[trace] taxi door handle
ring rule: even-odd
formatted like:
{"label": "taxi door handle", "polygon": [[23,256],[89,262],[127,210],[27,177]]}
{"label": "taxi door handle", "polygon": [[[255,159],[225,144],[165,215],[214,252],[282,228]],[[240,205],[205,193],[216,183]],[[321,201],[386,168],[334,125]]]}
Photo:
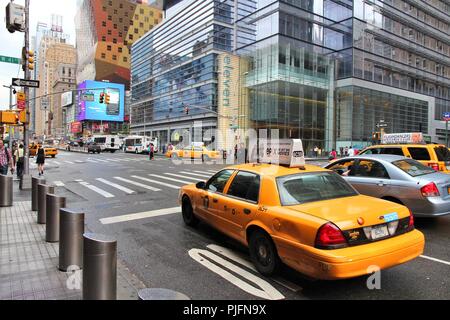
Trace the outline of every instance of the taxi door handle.
{"label": "taxi door handle", "polygon": [[251,210],[249,209],[245,209],[243,210],[246,215],[247,213],[247,215],[251,213]]}

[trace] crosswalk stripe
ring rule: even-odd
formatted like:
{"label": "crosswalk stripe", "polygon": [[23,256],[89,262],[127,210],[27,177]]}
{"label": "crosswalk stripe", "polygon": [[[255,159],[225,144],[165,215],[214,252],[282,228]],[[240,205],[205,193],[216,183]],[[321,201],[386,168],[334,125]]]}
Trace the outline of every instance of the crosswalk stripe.
{"label": "crosswalk stripe", "polygon": [[208,175],[195,173],[186,172],[184,171],[180,171],[180,173],[186,174],[194,176],[197,176],[205,178],[209,178],[212,176]]}
{"label": "crosswalk stripe", "polygon": [[143,184],[130,180],[119,177],[113,177],[116,179],[127,183],[132,184],[139,187],[153,191],[158,192],[156,191],[161,191],[161,190],[147,185]]}
{"label": "crosswalk stripe", "polygon": [[133,178],[148,182],[161,185],[164,186],[175,189],[180,189],[180,187],[176,186],[166,183],[154,180],[141,177],[137,176],[132,176]]}
{"label": "crosswalk stripe", "polygon": [[58,165],[62,164],[61,163],[57,161],[53,161],[54,164]]}
{"label": "crosswalk stripe", "polygon": [[69,161],[64,161],[65,163],[72,164],[72,165],[76,163]]}
{"label": "crosswalk stripe", "polygon": [[143,219],[155,217],[172,214],[181,213],[181,208],[179,207],[173,207],[175,208],[170,208],[162,209],[151,211],[125,215],[106,218],[99,219],[102,224],[111,224],[130,221]]}
{"label": "crosswalk stripe", "polygon": [[66,185],[62,182],[60,181],[55,181],[53,184],[58,187],[62,187]]}
{"label": "crosswalk stripe", "polygon": [[158,178],[167,180],[181,183],[186,184],[191,184],[193,183],[188,181],[176,179],[162,176],[160,175],[153,174],[149,174],[149,176],[157,177]]}
{"label": "crosswalk stripe", "polygon": [[[176,174],[170,173],[166,173],[164,174],[179,178],[188,179],[193,180],[198,182],[199,180],[200,182],[199,178],[195,177],[191,177],[183,175]],[[191,181],[190,183],[192,183]]]}
{"label": "crosswalk stripe", "polygon": [[99,162],[92,159],[87,159],[86,161],[93,163],[99,163]]}
{"label": "crosswalk stripe", "polygon": [[106,160],[115,162],[119,162],[121,160],[107,158]]}
{"label": "crosswalk stripe", "polygon": [[115,197],[115,196],[108,192],[97,187],[86,182],[79,182],[80,184],[84,186],[101,195],[106,198],[111,198]]}
{"label": "crosswalk stripe", "polygon": [[75,160],[76,163],[84,163],[84,161],[79,160]]}
{"label": "crosswalk stripe", "polygon": [[102,159],[96,159],[96,160],[104,163],[108,163],[109,161]]}
{"label": "crosswalk stripe", "polygon": [[114,183],[102,178],[97,178],[96,180],[108,185],[115,188],[120,190],[128,194],[135,194],[138,193],[130,189],[120,185]]}
{"label": "crosswalk stripe", "polygon": [[208,172],[215,173],[213,174],[217,173],[217,171],[211,170],[205,170]]}

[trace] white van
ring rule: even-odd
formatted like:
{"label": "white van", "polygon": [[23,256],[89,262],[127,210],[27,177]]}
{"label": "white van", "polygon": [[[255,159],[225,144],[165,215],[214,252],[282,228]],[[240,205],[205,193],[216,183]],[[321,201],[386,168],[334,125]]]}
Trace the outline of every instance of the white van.
{"label": "white van", "polygon": [[148,153],[148,149],[151,142],[154,146],[154,152],[157,153],[158,151],[158,139],[156,138],[152,138],[145,136],[130,136],[124,139],[125,151],[126,152],[136,153],[137,154]]}
{"label": "white van", "polygon": [[94,136],[91,140],[99,145],[100,145],[102,152],[108,151],[112,153],[116,152],[116,151],[120,150],[121,140],[118,135],[105,135],[103,136]]}

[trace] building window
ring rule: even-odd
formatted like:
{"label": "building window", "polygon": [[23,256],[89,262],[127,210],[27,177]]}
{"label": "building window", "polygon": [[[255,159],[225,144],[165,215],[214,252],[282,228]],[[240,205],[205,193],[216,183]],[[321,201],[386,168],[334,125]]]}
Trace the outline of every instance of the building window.
{"label": "building window", "polygon": [[112,49],[111,45],[108,45],[107,48],[108,51],[111,51]]}
{"label": "building window", "polygon": [[118,50],[119,53],[122,53],[123,50],[122,47],[119,47]]}
{"label": "building window", "polygon": [[112,33],[112,31],[110,30],[108,30],[108,35],[111,35]]}
{"label": "building window", "polygon": [[133,40],[133,35],[131,33],[129,36],[130,41],[131,40]]}
{"label": "building window", "polygon": [[108,15],[108,20],[112,21],[110,20],[112,20],[112,16],[110,15]]}
{"label": "building window", "polygon": [[115,55],[113,55],[112,58],[113,60],[117,60],[117,56]]}
{"label": "building window", "polygon": [[150,16],[154,17],[152,16],[154,16],[154,12],[152,11],[150,11]]}
{"label": "building window", "polygon": [[114,24],[113,27],[115,29],[117,29],[117,24]]}
{"label": "building window", "polygon": [[127,57],[123,57],[123,62],[128,62],[128,58]]}
{"label": "building window", "polygon": [[116,44],[117,43],[117,39],[115,38],[113,38],[113,43]]}
{"label": "building window", "polygon": [[102,24],[103,27],[106,27],[106,21],[103,21]]}
{"label": "building window", "polygon": [[101,53],[101,57],[102,59],[106,59],[106,54],[105,53]]}
{"label": "building window", "polygon": [[136,34],[140,33],[139,32],[139,31],[136,27],[134,30],[135,35]]}
{"label": "building window", "polygon": [[106,6],[103,6],[102,9],[105,13],[107,9],[106,10]]}
{"label": "building window", "polygon": [[102,36],[102,41],[105,42],[106,40],[106,36]]}

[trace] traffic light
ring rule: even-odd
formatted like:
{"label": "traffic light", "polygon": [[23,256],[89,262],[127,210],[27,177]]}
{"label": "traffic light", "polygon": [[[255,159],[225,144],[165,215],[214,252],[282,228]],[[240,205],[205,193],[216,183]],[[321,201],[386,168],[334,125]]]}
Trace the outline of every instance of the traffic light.
{"label": "traffic light", "polygon": [[105,99],[105,93],[102,92],[100,95],[99,103],[102,104],[104,103]]}
{"label": "traffic light", "polygon": [[110,95],[109,94],[105,94],[105,104],[109,104],[110,102]]}
{"label": "traffic light", "polygon": [[33,50],[27,51],[25,47],[24,46],[22,49],[22,70],[25,72],[27,65],[29,70],[34,70],[34,62],[35,64],[34,58],[35,54]]}
{"label": "traffic light", "polygon": [[21,124],[20,118],[18,113],[14,111],[0,111],[0,123],[6,124],[10,124],[14,125]]}

